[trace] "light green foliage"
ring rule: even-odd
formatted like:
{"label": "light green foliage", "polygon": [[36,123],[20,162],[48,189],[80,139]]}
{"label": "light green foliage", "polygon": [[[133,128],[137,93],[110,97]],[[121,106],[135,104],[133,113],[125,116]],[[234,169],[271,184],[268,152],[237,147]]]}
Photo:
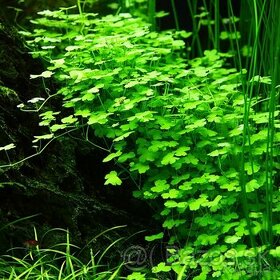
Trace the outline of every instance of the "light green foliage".
{"label": "light green foliage", "polygon": [[162,232],[151,236],[147,236],[146,235],[145,240],[149,241],[153,241],[158,239],[162,239],[164,235],[164,233]]}
{"label": "light green foliage", "polygon": [[12,143],[4,146],[2,146],[0,147],[0,151],[7,151],[15,148],[16,146]]}
{"label": "light green foliage", "polygon": [[164,262],[159,263],[156,267],[153,267],[153,271],[154,273],[165,272],[169,272],[171,269],[171,267],[166,265]]}
{"label": "light green foliage", "polygon": [[[59,121],[58,112],[46,111],[41,114],[41,126],[49,126],[49,132],[43,136],[37,136],[35,140],[51,138],[58,131],[85,124],[93,129],[96,136],[112,140],[110,152],[103,162],[113,161],[127,170],[134,181],[139,183],[135,196],[157,204],[163,227],[170,230],[170,244],[181,242],[182,248],[178,254],[174,254],[171,266],[161,263],[152,269],[155,273],[173,270],[182,278],[184,274],[196,272],[194,279],[230,279],[227,275],[237,275],[246,279],[246,252],[250,250],[250,245],[243,246],[250,234],[242,209],[241,197],[246,195],[250,209],[253,233],[261,238],[266,229],[265,217],[253,213],[261,213],[265,207],[264,197],[266,185],[266,167],[262,163],[266,157],[268,113],[257,109],[245,99],[242,90],[246,72],[227,67],[226,63],[231,54],[210,50],[205,51],[203,56],[190,60],[183,59],[181,53],[184,48],[184,42],[175,38],[171,31],[159,33],[151,32],[147,23],[126,13],[97,18],[95,14],[72,14],[70,10],[51,11],[41,12],[42,17],[32,21],[37,26],[33,33],[25,34],[29,39],[29,44],[33,49],[33,55],[44,57],[49,63],[48,70],[37,76],[46,78],[52,75],[60,84],[59,94],[63,97],[63,106],[72,112]],[[111,171],[105,178],[105,184],[122,185],[117,171]],[[244,167],[246,179],[245,195],[239,180],[239,172]],[[278,214],[280,195],[276,191],[273,197],[273,211]],[[279,146],[279,120],[275,120],[275,147]],[[244,131],[244,106],[249,106],[248,125]],[[269,78],[255,76],[251,82],[269,83]],[[146,238],[151,241],[163,237],[160,233]],[[229,251],[234,249],[240,254],[231,259]],[[142,274],[135,274],[128,279],[144,279]],[[272,156],[276,159],[279,154],[279,148]],[[276,248],[270,255],[279,256]],[[273,168],[276,172],[279,168],[275,161]],[[231,34],[220,34],[225,39]],[[240,160],[241,156],[245,159],[245,165]],[[274,227],[278,235],[279,228]]]}
{"label": "light green foliage", "polygon": [[115,171],[111,171],[110,173],[105,176],[106,182],[105,180],[105,185],[111,184],[112,185],[121,185],[122,183],[121,179],[118,176],[117,172]]}
{"label": "light green foliage", "polygon": [[132,274],[128,275],[127,280],[146,280],[145,274],[143,274],[140,272],[133,272]]}
{"label": "light green foliage", "polygon": [[[35,241],[36,245],[27,245],[25,257],[17,257],[10,255],[1,256],[0,261],[0,275],[1,279],[16,279],[20,280],[29,279],[56,279],[60,280],[64,279],[75,280],[84,280],[89,279],[104,280],[110,279],[108,280],[120,279],[119,274],[122,267],[122,264],[111,270],[103,270],[104,266],[99,264],[111,245],[100,254],[95,252],[91,249],[89,253],[90,255],[90,261],[84,264],[81,259],[78,258],[79,254],[72,253],[72,250],[79,248],[71,243],[68,231],[57,228],[51,230],[44,234],[44,238],[48,234],[52,234],[56,231],[65,232],[66,238],[65,242],[53,245],[51,248],[41,248],[41,243],[40,239],[37,235],[36,229],[34,229],[35,234],[35,239],[30,241]],[[96,236],[97,238],[106,232],[122,227],[122,226],[110,228]],[[138,277],[129,279],[146,279]],[[113,244],[117,242],[116,240]]]}

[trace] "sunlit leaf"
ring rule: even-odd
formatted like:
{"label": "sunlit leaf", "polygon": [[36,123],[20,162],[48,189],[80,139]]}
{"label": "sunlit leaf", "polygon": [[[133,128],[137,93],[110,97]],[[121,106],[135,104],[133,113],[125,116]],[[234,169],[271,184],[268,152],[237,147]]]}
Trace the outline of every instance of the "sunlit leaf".
{"label": "sunlit leaf", "polygon": [[67,124],[72,124],[76,122],[77,122],[78,119],[76,118],[72,115],[69,116],[61,119],[61,122]]}
{"label": "sunlit leaf", "polygon": [[167,191],[165,190],[169,189],[169,185],[166,180],[158,180],[156,181],[155,182],[155,186],[150,189],[154,192],[162,193],[161,192]]}
{"label": "sunlit leaf", "polygon": [[220,35],[220,39],[223,40],[229,39],[230,40],[236,40],[241,38],[241,35],[239,31],[233,32],[222,31]]}
{"label": "sunlit leaf", "polygon": [[199,235],[197,239],[194,243],[196,245],[211,245],[216,244],[219,236],[215,234],[207,235],[209,234],[202,234],[200,235]]}
{"label": "sunlit leaf", "polygon": [[44,101],[45,99],[46,98],[39,97],[35,97],[27,101],[29,103],[34,103],[32,104],[37,103],[41,101]]}
{"label": "sunlit leaf", "polygon": [[255,162],[245,162],[244,165],[244,169],[247,173],[248,175],[252,175],[254,173],[258,172],[260,170],[261,166],[259,163]]}
{"label": "sunlit leaf", "polygon": [[189,207],[191,211],[195,211],[199,209],[201,205],[205,203],[206,202],[208,202],[207,197],[203,196],[199,197],[201,198],[196,199],[192,199],[189,203]]}
{"label": "sunlit leaf", "polygon": [[188,154],[188,155],[184,157],[184,158],[186,162],[186,163],[190,163],[194,165],[197,165],[199,161],[194,155],[190,154]]}
{"label": "sunlit leaf", "polygon": [[112,113],[97,112],[93,112],[95,113],[91,113],[88,123],[88,125],[96,124],[96,123],[100,124],[104,124],[108,122],[108,116],[112,115],[110,114]]}
{"label": "sunlit leaf", "polygon": [[52,132],[55,132],[59,130],[65,129],[67,126],[66,124],[55,124],[50,127],[50,128]]}
{"label": "sunlit leaf", "polygon": [[16,146],[12,143],[1,147],[0,146],[0,151],[4,150],[7,151],[15,148]]}
{"label": "sunlit leaf", "polygon": [[136,171],[136,169],[139,173],[140,174],[146,173],[150,168],[149,165],[140,163],[138,163],[131,165],[130,170],[131,171]]}
{"label": "sunlit leaf", "polygon": [[139,84],[139,81],[131,81],[129,82],[123,87],[128,88],[129,88],[133,87],[138,84]]}
{"label": "sunlit leaf", "polygon": [[219,150],[215,150],[208,154],[208,155],[212,157],[216,157],[220,155],[226,154],[227,152],[227,150],[225,149],[221,149]]}
{"label": "sunlit leaf", "polygon": [[148,241],[152,241],[156,240],[161,239],[163,238],[164,234],[165,233],[161,232],[160,233],[149,236],[145,236],[145,240]]}
{"label": "sunlit leaf", "polygon": [[275,257],[280,258],[280,246],[278,246],[276,247],[274,248],[276,249],[272,249],[269,251],[270,255],[274,256]]}
{"label": "sunlit leaf", "polygon": [[91,111],[88,109],[80,109],[76,110],[75,114],[76,116],[80,116],[84,118],[89,117],[91,115]]}
{"label": "sunlit leaf", "polygon": [[272,80],[271,81],[271,77],[267,76],[264,77],[257,75],[253,77],[251,77],[253,78],[249,81],[253,83],[253,82],[267,84],[271,84]]}
{"label": "sunlit leaf", "polygon": [[188,154],[185,152],[190,150],[190,147],[182,146],[175,151],[175,155],[181,157],[179,156],[184,156]]}
{"label": "sunlit leaf", "polygon": [[241,237],[234,235],[232,236],[226,236],[225,238],[225,242],[231,244],[233,244],[237,242],[241,239]]}
{"label": "sunlit leaf", "polygon": [[202,67],[195,67],[197,68],[193,68],[195,69],[193,70],[195,75],[199,77],[204,77],[208,75],[209,73],[209,69]]}
{"label": "sunlit leaf", "polygon": [[129,159],[131,159],[135,158],[135,153],[133,152],[128,152],[130,153],[125,153],[119,156],[118,161],[118,162],[122,163],[128,160]]}
{"label": "sunlit leaf", "polygon": [[168,198],[172,199],[177,198],[181,196],[181,192],[180,191],[175,189],[171,189],[168,193],[163,193],[162,196],[164,199],[168,199]]}
{"label": "sunlit leaf", "polygon": [[116,142],[120,141],[128,137],[135,132],[131,131],[130,131],[125,133],[124,133],[120,136],[114,139],[113,141]]}
{"label": "sunlit leaf", "polygon": [[164,262],[159,263],[156,267],[155,265],[152,269],[153,274],[154,273],[165,272],[169,272],[171,270],[171,266],[167,266]]}
{"label": "sunlit leaf", "polygon": [[103,162],[108,162],[115,158],[120,156],[122,153],[121,151],[117,151],[116,153],[112,153],[108,155],[108,156],[103,159]]}
{"label": "sunlit leaf", "polygon": [[54,73],[50,71],[45,71],[40,74],[38,75],[30,75],[30,79],[33,79],[41,77],[46,78],[50,78]]}
{"label": "sunlit leaf", "polygon": [[163,223],[163,227],[166,227],[168,229],[172,229],[174,227],[178,227],[180,225],[185,223],[185,220],[181,219],[168,219]]}
{"label": "sunlit leaf", "polygon": [[34,136],[35,140],[32,141],[32,143],[35,143],[41,140],[48,140],[53,138],[54,136],[54,134],[50,133],[52,134],[47,134],[39,136]]}
{"label": "sunlit leaf", "polygon": [[111,171],[110,173],[105,176],[106,181],[105,182],[104,184],[107,185],[111,184],[112,185],[121,185],[122,183],[121,179],[118,176],[117,172],[115,171]]}
{"label": "sunlit leaf", "polygon": [[164,156],[161,162],[161,164],[165,165],[172,164],[178,160],[178,158],[174,156],[174,155],[173,151],[172,153],[169,153]]}
{"label": "sunlit leaf", "polygon": [[255,179],[254,179],[250,181],[246,184],[245,188],[246,186],[246,191],[247,193],[252,192],[255,190],[260,188],[260,186],[257,180]]}
{"label": "sunlit leaf", "polygon": [[90,101],[94,100],[96,96],[90,92],[89,91],[85,93],[81,98],[82,101]]}
{"label": "sunlit leaf", "polygon": [[178,203],[177,202],[172,200],[169,200],[164,203],[165,207],[169,208],[173,208],[177,207]]}

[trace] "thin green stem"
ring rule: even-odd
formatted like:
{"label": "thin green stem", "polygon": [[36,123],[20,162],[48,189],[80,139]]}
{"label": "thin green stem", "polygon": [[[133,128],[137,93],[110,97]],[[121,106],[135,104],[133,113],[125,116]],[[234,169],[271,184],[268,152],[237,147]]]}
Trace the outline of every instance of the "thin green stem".
{"label": "thin green stem", "polygon": [[[249,216],[249,204],[246,189],[245,163],[246,147],[246,142],[249,141],[249,149],[251,154],[250,139],[249,118],[251,101],[251,97],[248,93],[247,86],[243,84],[244,100],[244,112],[243,125],[244,123],[243,135],[241,155],[239,176],[241,189],[241,199],[244,213],[248,228],[249,232],[249,236],[251,245],[256,251],[256,241],[255,237],[253,233],[252,224],[251,220]],[[238,56],[238,60],[240,71],[242,71],[242,66],[240,50],[239,43],[236,35],[235,43]],[[229,14],[233,17],[233,8],[230,1],[228,1]],[[235,34],[237,34],[237,30],[234,21],[232,25]]]}
{"label": "thin green stem", "polygon": [[149,21],[151,25],[151,30],[154,31],[156,30],[156,19],[155,15],[156,7],[156,0],[149,0],[148,5],[148,11]]}
{"label": "thin green stem", "polygon": [[199,36],[199,29],[195,18],[197,5],[197,0],[191,1],[192,0],[187,0],[187,2],[190,14],[192,21],[193,28],[192,29],[193,35],[192,37],[191,50],[194,57],[196,55],[195,48],[195,43],[197,46],[197,54],[198,56],[202,56],[203,54],[202,48]]}
{"label": "thin green stem", "polygon": [[175,26],[176,30],[180,30],[179,21],[176,7],[175,2],[174,0],[171,0],[172,10],[175,23]]}
{"label": "thin green stem", "polygon": [[268,241],[271,246],[273,243],[273,233],[272,229],[273,223],[273,208],[272,210],[273,202],[273,195],[274,177],[273,173],[274,157],[274,146],[275,124],[275,113],[277,100],[276,99],[276,87],[280,81],[278,76],[280,71],[279,63],[280,55],[280,37],[279,39],[280,33],[279,29],[280,27],[279,20],[279,16],[280,6],[279,1],[272,1],[271,6],[271,11],[270,18],[269,22],[271,22],[271,36],[269,44],[270,44],[270,65],[272,69],[272,80],[269,103],[269,113],[267,141],[266,174],[266,207],[267,223]]}
{"label": "thin green stem", "polygon": [[219,51],[220,49],[220,41],[219,37],[220,33],[220,2],[219,0],[215,0],[214,3],[214,15],[215,19],[214,40],[214,48]]}
{"label": "thin green stem", "polygon": [[81,4],[81,0],[77,0],[77,5],[79,13],[82,17],[83,13],[83,12]]}

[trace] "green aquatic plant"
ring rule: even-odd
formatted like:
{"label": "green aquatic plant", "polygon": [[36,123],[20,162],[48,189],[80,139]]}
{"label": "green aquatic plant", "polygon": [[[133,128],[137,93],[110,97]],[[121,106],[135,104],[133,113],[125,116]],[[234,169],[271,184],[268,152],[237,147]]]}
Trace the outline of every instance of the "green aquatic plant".
{"label": "green aquatic plant", "polygon": [[[113,245],[120,240],[117,240],[100,254],[100,252],[95,252],[92,247],[94,242],[85,246],[89,248],[89,261],[87,262],[80,260],[78,255],[79,251],[79,248],[71,243],[69,231],[62,229],[54,229],[44,234],[44,238],[48,234],[59,231],[65,233],[66,238],[65,243],[56,244],[48,248],[43,248],[40,240],[40,236],[38,236],[35,227],[34,230],[34,240],[28,240],[24,242],[27,252],[24,257],[19,257],[12,255],[4,255],[0,257],[0,275],[1,279],[65,279],[63,280],[70,279],[97,279],[99,280],[104,279],[108,280],[121,279],[119,275],[123,265],[120,260],[119,264],[117,267],[109,269],[106,264],[101,264],[104,256]],[[98,237],[105,233],[104,231],[94,238],[95,242]],[[105,231],[113,230],[114,230],[123,226],[118,226]]]}
{"label": "green aquatic plant", "polygon": [[[169,245],[177,245],[179,249],[171,252],[167,263],[160,263],[152,269],[154,273],[175,271],[179,279],[190,277],[197,280],[209,278],[228,279],[242,279],[269,274],[262,266],[269,265],[271,272],[270,277],[276,277],[277,271],[273,263],[279,256],[278,248],[272,241],[271,235],[279,235],[279,217],[271,218],[272,212],[279,212],[279,192],[276,186],[275,177],[279,169],[279,111],[276,104],[277,84],[267,75],[258,75],[256,69],[256,46],[251,64],[247,71],[243,69],[241,59],[236,62],[237,68],[230,65],[236,54],[232,52],[219,52],[219,26],[215,27],[213,42],[217,49],[201,50],[201,57],[185,60],[182,54],[186,52],[184,40],[192,34],[182,31],[153,32],[148,23],[125,13],[98,18],[96,14],[80,12],[65,8],[57,11],[44,11],[39,13],[41,17],[32,21],[36,27],[33,32],[24,32],[34,57],[42,57],[46,62],[47,71],[30,78],[54,78],[60,87],[49,99],[59,96],[63,98],[63,108],[58,111],[45,104],[40,107],[40,126],[45,129],[45,134],[35,136],[34,143],[49,141],[73,129],[79,129],[88,143],[109,152],[103,162],[113,162],[112,169],[106,176],[106,184],[119,186],[128,174],[135,185],[134,197],[147,200],[158,209],[156,216],[163,224],[163,232],[146,238],[151,241],[160,240],[169,231]],[[255,94],[256,87],[271,88],[272,95],[268,98],[261,98]],[[238,45],[239,35],[238,30],[233,28],[235,36],[223,33],[220,38],[229,38],[232,46]],[[240,55],[241,46],[236,50]]]}

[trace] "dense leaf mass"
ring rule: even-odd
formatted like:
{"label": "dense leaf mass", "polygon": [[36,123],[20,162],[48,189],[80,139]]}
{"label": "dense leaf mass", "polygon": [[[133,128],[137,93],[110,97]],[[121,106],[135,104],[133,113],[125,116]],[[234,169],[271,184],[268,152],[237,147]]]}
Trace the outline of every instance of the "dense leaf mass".
{"label": "dense leaf mass", "polygon": [[[62,131],[81,128],[87,134],[92,130],[95,136],[87,140],[94,143],[96,137],[104,139],[104,148],[109,153],[102,161],[115,163],[114,169],[105,176],[106,183],[118,187],[126,176],[130,176],[135,184],[135,197],[147,200],[157,209],[157,216],[168,235],[168,245],[180,245],[180,250],[172,253],[166,263],[161,262],[152,269],[154,273],[174,271],[181,277],[187,273],[196,275],[193,279],[226,279],[233,274],[245,277],[249,256],[259,253],[269,252],[269,244],[258,245],[253,249],[249,241],[251,236],[256,236],[260,239],[265,238],[268,228],[265,215],[268,169],[274,174],[280,170],[276,160],[279,155],[279,149],[272,154],[271,166],[261,164],[268,156],[267,136],[270,132],[270,113],[265,109],[259,110],[254,104],[267,102],[253,98],[248,99],[242,90],[246,83],[270,84],[270,78],[257,76],[247,83],[245,70],[238,70],[229,66],[228,61],[232,54],[219,52],[215,49],[204,51],[204,56],[193,59],[184,59],[186,33],[177,31],[154,32],[146,22],[127,13],[99,18],[93,13],[71,13],[71,9],[40,12],[41,17],[33,21],[35,27],[34,32],[22,32],[28,39],[34,57],[43,57],[46,61],[47,70],[31,78],[45,78],[54,77],[61,87],[55,95],[63,96],[63,114],[42,108],[40,125],[46,128],[46,134],[34,137],[36,142],[52,138]],[[274,110],[274,145],[279,147],[279,111]],[[272,197],[272,212],[279,213],[279,192],[275,191]],[[163,232],[145,238],[150,241],[164,238]],[[279,232],[279,218],[275,216],[273,230]],[[279,256],[278,248],[270,250],[271,256]],[[249,208],[248,216],[243,211],[244,200]],[[222,39],[228,39],[229,33],[221,33]],[[11,147],[2,147],[6,150]]]}

